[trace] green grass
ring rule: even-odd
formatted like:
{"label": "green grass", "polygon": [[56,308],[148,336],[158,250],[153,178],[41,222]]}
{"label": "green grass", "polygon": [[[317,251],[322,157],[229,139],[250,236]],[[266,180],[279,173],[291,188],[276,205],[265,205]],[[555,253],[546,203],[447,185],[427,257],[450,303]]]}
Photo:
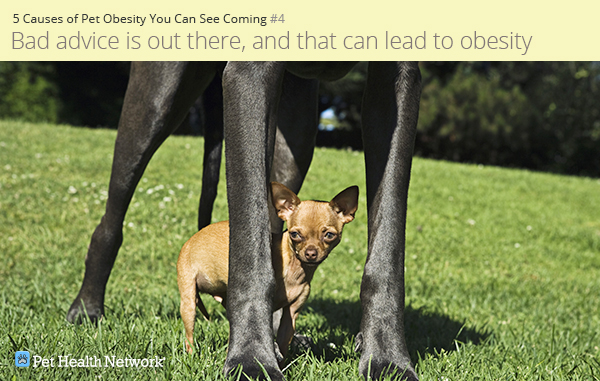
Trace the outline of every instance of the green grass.
{"label": "green grass", "polygon": [[[226,353],[228,326],[221,307],[207,299],[213,322],[198,320],[195,336],[202,350],[191,356],[184,354],[175,265],[180,247],[194,232],[201,179],[202,138],[171,137],[153,158],[137,190],[124,227],[125,239],[107,287],[106,315],[99,325],[68,325],[65,314],[80,285],[84,268],[84,259],[91,234],[103,213],[115,132],[0,121],[0,380],[107,380],[223,379],[221,372]],[[406,325],[409,350],[421,380],[600,380],[600,180],[417,159],[414,161],[409,203],[406,258]],[[360,321],[359,289],[367,242],[363,154],[318,148],[300,199],[329,199],[349,185],[358,184],[362,192],[356,220],[345,228],[343,241],[316,273],[312,295],[298,321],[298,330],[314,338],[312,352],[293,351],[288,360],[293,362],[285,374],[289,380],[357,380],[358,355],[352,349]],[[162,368],[15,368],[13,353],[19,349],[47,358],[70,354],[73,358],[113,356],[117,358],[166,358]],[[214,220],[226,219],[225,186],[221,181]]]}

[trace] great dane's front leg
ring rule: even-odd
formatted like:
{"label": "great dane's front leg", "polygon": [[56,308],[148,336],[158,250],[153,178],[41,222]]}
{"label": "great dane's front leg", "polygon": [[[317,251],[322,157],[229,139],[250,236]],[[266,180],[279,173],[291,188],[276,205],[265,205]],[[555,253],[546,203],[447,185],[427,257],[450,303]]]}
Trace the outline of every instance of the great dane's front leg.
{"label": "great dane's front leg", "polygon": [[215,74],[215,63],[141,62],[132,64],[130,79],[125,99],[117,136],[105,214],[93,234],[85,261],[86,269],[82,286],[68,312],[67,319],[72,322],[80,320],[83,315],[84,308],[91,320],[97,320],[103,313],[105,288],[120,246],[122,242],[122,227],[126,212],[137,184],[154,152],[177,126],[181,123],[193,102]]}
{"label": "great dane's front leg", "polygon": [[223,75],[225,143],[228,199],[230,223],[230,250],[227,313],[230,324],[229,347],[224,369],[226,375],[241,365],[244,373],[251,377],[263,377],[261,366],[267,371],[272,380],[283,380],[283,376],[278,367],[271,330],[272,299],[275,283],[271,259],[271,238],[267,196],[267,184],[269,180],[275,135],[277,106],[284,72],[284,64],[278,63],[233,62],[227,65]]}
{"label": "great dane's front leg", "polygon": [[418,380],[411,365],[404,334],[404,257],[407,198],[420,95],[420,73],[416,63],[401,63],[373,62],[369,64],[367,88],[365,92],[363,111],[363,136],[366,164],[367,186],[368,226],[369,233],[368,252],[361,288],[361,298],[363,313],[360,333],[357,339],[357,346],[362,352],[358,371],[367,379],[368,371],[373,378],[396,371],[408,380]]}

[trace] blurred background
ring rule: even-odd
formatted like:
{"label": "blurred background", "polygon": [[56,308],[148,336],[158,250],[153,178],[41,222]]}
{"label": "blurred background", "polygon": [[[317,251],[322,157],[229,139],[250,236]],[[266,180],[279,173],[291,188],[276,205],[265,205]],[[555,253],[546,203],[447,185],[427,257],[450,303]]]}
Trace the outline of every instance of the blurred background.
{"label": "blurred background", "polygon": [[[494,165],[585,176],[600,177],[600,62],[422,62],[423,87],[415,154],[422,157],[488,165]],[[95,128],[116,128],[128,80],[129,62],[0,62],[0,118]],[[357,150],[361,149],[360,115],[362,95],[368,64],[361,63],[341,81],[321,83],[319,109],[322,114],[316,145]],[[177,134],[202,135],[203,125],[201,102],[197,102]]]}

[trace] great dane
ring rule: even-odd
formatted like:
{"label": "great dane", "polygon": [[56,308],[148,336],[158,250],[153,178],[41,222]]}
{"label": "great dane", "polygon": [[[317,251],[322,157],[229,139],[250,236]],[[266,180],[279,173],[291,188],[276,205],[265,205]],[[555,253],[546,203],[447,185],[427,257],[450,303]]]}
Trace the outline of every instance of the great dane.
{"label": "great dane", "polygon": [[[227,314],[230,324],[229,347],[224,369],[226,375],[241,365],[245,374],[251,377],[262,377],[264,368],[272,380],[284,380],[275,356],[271,322],[274,276],[270,256],[271,229],[282,228],[270,225],[267,186],[271,179],[285,184],[295,192],[299,190],[311,160],[317,121],[317,80],[336,80],[352,69],[353,63],[299,62],[251,62],[203,63],[160,62],[133,64],[117,137],[106,212],[93,235],[86,260],[86,269],[82,287],[68,313],[69,321],[77,321],[85,310],[91,319],[97,319],[103,312],[105,287],[122,240],[122,223],[134,190],[152,154],[183,119],[192,103],[218,73],[222,71],[224,129],[230,228],[230,274],[227,305]],[[362,320],[356,344],[361,353],[359,372],[366,378],[397,372],[403,379],[418,380],[409,358],[404,336],[404,256],[407,198],[420,95],[420,73],[416,63],[400,62],[371,62],[369,66],[362,111],[363,140],[366,166],[368,222],[368,253],[361,286]]]}

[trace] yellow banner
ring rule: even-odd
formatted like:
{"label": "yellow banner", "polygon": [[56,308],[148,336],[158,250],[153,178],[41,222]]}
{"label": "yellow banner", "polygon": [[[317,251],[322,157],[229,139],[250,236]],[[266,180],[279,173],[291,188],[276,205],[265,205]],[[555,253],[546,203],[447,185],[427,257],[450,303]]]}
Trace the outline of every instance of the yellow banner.
{"label": "yellow banner", "polygon": [[600,14],[600,2],[581,1],[561,2],[504,1],[500,2],[430,0],[426,1],[398,2],[377,0],[365,1],[261,1],[254,4],[250,1],[139,2],[107,0],[95,2],[65,1],[59,3],[38,0],[34,1],[5,1],[2,7],[0,27],[0,60],[8,61],[31,60],[528,60],[600,60],[600,30],[597,19]]}

